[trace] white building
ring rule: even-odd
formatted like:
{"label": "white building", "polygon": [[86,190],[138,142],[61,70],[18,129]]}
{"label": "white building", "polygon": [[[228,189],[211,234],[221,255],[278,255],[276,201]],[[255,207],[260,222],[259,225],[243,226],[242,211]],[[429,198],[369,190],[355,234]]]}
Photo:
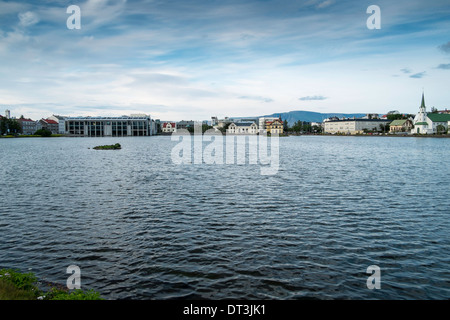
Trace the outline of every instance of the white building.
{"label": "white building", "polygon": [[360,134],[366,131],[382,131],[380,125],[384,126],[390,123],[390,120],[380,119],[365,119],[359,118],[357,119],[349,119],[329,120],[324,122],[324,132],[334,134],[338,133],[345,134]]}
{"label": "white building", "polygon": [[97,137],[110,136],[114,137],[135,136],[149,136],[155,134],[155,123],[151,119],[149,115],[144,116],[101,117],[69,117],[65,119],[66,129],[66,135],[71,136]]}
{"label": "white building", "polygon": [[65,119],[68,117],[56,115],[52,115],[52,116],[47,119],[50,119],[56,121],[58,124],[58,133],[61,134],[65,134]]}
{"label": "white building", "polygon": [[246,134],[253,135],[258,133],[258,127],[255,122],[238,122],[234,123],[234,122],[229,125],[229,126],[227,130],[227,134]]}
{"label": "white building", "polygon": [[411,131],[412,134],[431,134],[438,133],[438,129],[442,128],[448,131],[450,119],[450,114],[442,113],[444,114],[436,113],[427,113],[425,104],[424,99],[424,94],[422,94],[422,100],[420,108],[413,121],[414,127]]}
{"label": "white building", "polygon": [[162,126],[162,132],[165,133],[171,133],[176,132],[176,123],[174,122],[164,122]]}

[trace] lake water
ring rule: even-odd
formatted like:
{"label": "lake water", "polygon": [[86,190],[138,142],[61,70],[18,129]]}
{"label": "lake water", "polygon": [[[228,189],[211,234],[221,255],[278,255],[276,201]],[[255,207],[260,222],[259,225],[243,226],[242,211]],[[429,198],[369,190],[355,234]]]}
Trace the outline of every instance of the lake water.
{"label": "lake water", "polygon": [[[308,298],[331,299],[450,299],[450,187],[450,139],[370,137],[302,136],[280,138],[280,166],[277,174],[262,176],[258,165],[210,165],[204,164],[176,165],[172,163],[171,150],[177,144],[168,137],[106,138],[58,138],[0,139],[0,268],[17,268],[24,272],[32,270],[39,278],[66,285],[68,265],[80,266],[82,289],[95,289],[108,299],[224,299],[291,299]],[[370,265],[380,266],[382,288],[369,290],[366,283]],[[122,151],[95,151],[92,146],[118,143],[122,144]]]}

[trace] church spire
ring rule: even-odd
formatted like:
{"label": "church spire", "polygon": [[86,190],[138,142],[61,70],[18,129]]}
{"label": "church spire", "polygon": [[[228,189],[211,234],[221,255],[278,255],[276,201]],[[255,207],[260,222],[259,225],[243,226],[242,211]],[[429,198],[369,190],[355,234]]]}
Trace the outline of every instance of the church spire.
{"label": "church spire", "polygon": [[421,108],[425,108],[424,93],[423,91],[422,96]]}

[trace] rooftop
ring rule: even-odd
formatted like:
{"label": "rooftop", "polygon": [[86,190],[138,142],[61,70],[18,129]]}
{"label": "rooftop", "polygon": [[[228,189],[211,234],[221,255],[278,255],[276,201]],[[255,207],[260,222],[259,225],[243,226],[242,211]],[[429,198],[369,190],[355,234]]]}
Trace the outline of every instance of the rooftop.
{"label": "rooftop", "polygon": [[237,123],[233,123],[237,126],[242,127],[246,126],[250,126],[254,124],[257,125],[253,122],[235,122]]}
{"label": "rooftop", "polygon": [[388,123],[392,121],[391,120],[385,119],[366,119],[359,118],[355,119],[348,119],[330,120],[326,122],[349,122],[353,121],[360,122],[384,122]]}
{"label": "rooftop", "polygon": [[450,114],[446,114],[432,113],[427,113],[428,118],[434,122],[445,122],[450,121]]}
{"label": "rooftop", "polygon": [[284,122],[278,119],[274,119],[273,121],[266,121],[265,123],[268,125],[272,124],[273,122],[277,122],[282,124]]}
{"label": "rooftop", "polygon": [[402,126],[404,125],[406,121],[409,121],[406,119],[401,119],[399,120],[393,120],[390,124],[390,126]]}
{"label": "rooftop", "polygon": [[48,124],[57,124],[59,123],[55,121],[50,119],[44,119],[42,120]]}
{"label": "rooftop", "polygon": [[148,117],[136,117],[130,116],[110,117],[93,117],[89,116],[85,117],[79,116],[77,117],[67,117],[66,120],[91,120],[89,121],[96,120],[146,120],[150,118]]}

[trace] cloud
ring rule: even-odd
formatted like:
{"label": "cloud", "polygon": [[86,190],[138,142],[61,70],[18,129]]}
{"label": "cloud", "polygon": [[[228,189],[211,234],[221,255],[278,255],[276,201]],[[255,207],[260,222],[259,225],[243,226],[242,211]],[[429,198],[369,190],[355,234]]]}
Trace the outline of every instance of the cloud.
{"label": "cloud", "polygon": [[406,74],[412,73],[410,72],[412,71],[408,68],[404,68],[400,70],[402,72]]}
{"label": "cloud", "polygon": [[445,44],[438,46],[439,49],[445,53],[449,53],[450,55],[450,41]]}
{"label": "cloud", "polygon": [[124,21],[121,17],[123,15],[126,8],[127,0],[89,0],[81,6],[82,16],[82,20],[84,17],[83,27],[89,28],[89,30],[97,30],[98,27],[107,25],[112,26],[116,24],[119,24]]}
{"label": "cloud", "polygon": [[299,98],[300,101],[315,101],[328,99],[329,98],[319,95],[320,96],[315,95],[317,96],[307,96]]}
{"label": "cloud", "polygon": [[273,102],[273,99],[269,98],[267,98],[260,96],[240,96],[239,99],[245,99],[261,101],[266,102],[266,103]]}
{"label": "cloud", "polygon": [[35,13],[28,11],[27,12],[21,13],[18,14],[18,15],[20,22],[19,22],[21,26],[26,27],[31,26],[38,23],[39,22],[39,18],[38,17]]}
{"label": "cloud", "polygon": [[317,8],[320,9],[325,8],[333,4],[334,4],[335,1],[333,0],[326,0],[322,2],[317,5]]}
{"label": "cloud", "polygon": [[427,74],[426,73],[424,70],[423,72],[417,73],[410,76],[410,78],[414,78],[418,79],[423,77]]}
{"label": "cloud", "polygon": [[450,64],[439,64],[441,65],[437,66],[438,69],[450,70]]}
{"label": "cloud", "polygon": [[[47,117],[49,112],[74,115],[91,111],[79,106],[98,107],[107,115],[106,106],[112,106],[110,114],[131,108],[163,113],[166,119],[180,119],[198,115],[205,119],[210,114],[267,114],[284,111],[287,105],[294,108],[309,104],[322,106],[332,111],[359,111],[363,108],[380,108],[385,102],[389,105],[394,102],[377,93],[385,90],[397,93],[401,79],[424,77],[418,70],[430,70],[423,58],[430,46],[429,38],[442,39],[431,46],[434,56],[428,56],[431,66],[446,71],[449,60],[440,58],[450,49],[445,16],[448,0],[435,0],[441,4],[430,6],[418,0],[390,4],[383,17],[390,23],[389,31],[368,37],[365,10],[348,1],[323,0],[284,1],[268,0],[229,1],[79,0],[82,13],[82,29],[76,32],[66,29],[66,7],[71,1],[0,0],[0,62],[0,73],[9,75],[0,79],[0,94],[3,104],[18,105],[26,103],[35,105],[33,118]],[[407,81],[404,88],[405,96],[396,93],[398,108],[409,113],[408,105],[416,105],[408,100],[418,81]],[[427,72],[425,80],[445,88],[446,72]],[[441,100],[447,101],[450,95],[445,89],[440,91]],[[402,78],[388,77],[392,71]],[[46,106],[47,102],[57,103],[56,107]]]}

